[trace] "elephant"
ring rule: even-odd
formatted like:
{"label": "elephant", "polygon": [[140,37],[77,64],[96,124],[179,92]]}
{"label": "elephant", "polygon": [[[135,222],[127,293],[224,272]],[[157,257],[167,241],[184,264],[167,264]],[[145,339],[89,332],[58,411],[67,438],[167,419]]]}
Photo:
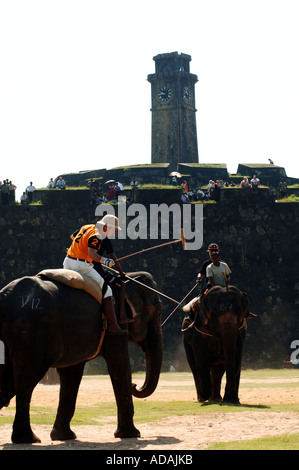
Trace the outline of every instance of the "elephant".
{"label": "elephant", "polygon": [[[139,437],[140,433],[133,423],[134,412],[132,394],[140,398],[149,396],[157,386],[162,363],[162,342],[161,315],[162,304],[158,293],[130,280],[127,284],[126,295],[126,308],[129,316],[134,311],[135,320],[127,325],[128,333],[124,335],[103,333],[104,320],[101,304],[87,292],[49,279],[41,274],[34,276],[27,276],[14,280],[0,291],[0,339],[5,345],[5,363],[0,366],[0,409],[4,406],[8,406],[10,400],[16,395],[16,410],[11,438],[13,443],[33,443],[41,441],[32,431],[30,421],[30,402],[32,393],[35,387],[50,367],[57,368],[60,380],[60,389],[59,402],[55,421],[50,435],[52,440],[76,439],[76,434],[71,430],[70,423],[75,411],[77,393],[83,374],[85,363],[100,354],[105,359],[113,387],[118,411],[118,424],[114,436],[121,438]],[[128,349],[128,341],[136,342],[146,354],[146,374],[144,383],[140,389],[131,384],[131,372]],[[141,271],[129,274],[131,278],[136,279],[152,288],[157,287],[150,273]]]}
{"label": "elephant", "polygon": [[214,286],[208,292],[193,300],[183,310],[191,313],[185,317],[182,324],[183,342],[188,363],[192,372],[199,402],[208,401],[221,401],[221,382],[224,372],[226,372],[226,386],[223,401],[231,403],[239,403],[239,385],[243,347],[247,328],[246,319],[256,316],[250,312],[248,297],[246,293],[242,292],[236,287],[231,284],[226,287]]}

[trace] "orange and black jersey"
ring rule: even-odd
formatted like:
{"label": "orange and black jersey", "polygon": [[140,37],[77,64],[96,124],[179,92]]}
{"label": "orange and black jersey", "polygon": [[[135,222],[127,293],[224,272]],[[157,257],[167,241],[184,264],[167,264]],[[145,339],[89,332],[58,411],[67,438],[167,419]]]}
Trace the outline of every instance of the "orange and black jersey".
{"label": "orange and black jersey", "polygon": [[70,247],[67,252],[67,255],[73,258],[84,259],[91,263],[94,261],[88,255],[88,248],[92,248],[98,251],[101,248],[102,240],[96,236],[96,228],[94,224],[88,224],[90,225],[85,225],[80,228],[80,230],[75,233],[75,237]]}

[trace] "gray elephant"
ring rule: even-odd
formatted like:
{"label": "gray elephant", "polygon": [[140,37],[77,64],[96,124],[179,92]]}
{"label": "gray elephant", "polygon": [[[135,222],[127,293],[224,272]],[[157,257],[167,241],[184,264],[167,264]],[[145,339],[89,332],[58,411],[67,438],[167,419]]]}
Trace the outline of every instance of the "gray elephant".
{"label": "gray elephant", "polygon": [[[5,364],[0,366],[0,409],[8,404],[11,398],[16,395],[16,412],[13,426],[12,439],[13,443],[27,443],[40,442],[38,437],[33,433],[30,423],[30,402],[32,393],[35,387],[50,367],[57,368],[60,378],[60,394],[57,415],[51,434],[52,440],[63,440],[77,438],[69,426],[75,410],[76,398],[86,362],[100,353],[105,359],[112,383],[118,410],[118,426],[114,436],[123,438],[141,436],[133,421],[133,410],[132,393],[138,397],[146,397],[154,391],[158,382],[162,361],[161,304],[158,294],[130,281],[127,285],[126,307],[131,315],[133,309],[136,317],[134,322],[128,325],[128,335],[103,334],[103,319],[101,305],[94,297],[82,290],[49,279],[42,274],[31,277],[23,277],[12,282],[0,291],[0,338],[5,347]],[[128,341],[133,341],[139,344],[146,355],[146,379],[140,390],[131,385],[131,372],[128,351]],[[140,272],[129,274],[154,289],[156,285],[150,273]]]}
{"label": "gray elephant", "polygon": [[211,288],[208,292],[189,304],[190,313],[183,321],[182,329],[183,333],[183,341],[187,359],[193,375],[197,392],[198,401],[221,401],[221,382],[224,372],[226,372],[226,385],[223,401],[234,403],[239,403],[238,395],[243,347],[247,326],[246,319],[257,315],[250,314],[247,294],[242,292],[233,285],[226,288],[218,286]]}

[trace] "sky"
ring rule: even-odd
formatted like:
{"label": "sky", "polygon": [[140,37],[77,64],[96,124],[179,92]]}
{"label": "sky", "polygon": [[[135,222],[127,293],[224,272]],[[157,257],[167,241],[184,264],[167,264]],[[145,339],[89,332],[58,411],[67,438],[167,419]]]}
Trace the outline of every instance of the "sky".
{"label": "sky", "polygon": [[32,181],[36,188],[46,186],[49,180],[65,173],[151,162],[151,88],[147,75],[155,72],[154,55],[175,51],[191,55],[190,71],[199,77],[195,86],[199,163],[226,163],[229,172],[236,173],[239,163],[268,163],[268,158],[286,169],[287,175],[299,178],[299,65],[298,56],[299,34],[299,0],[150,0],[116,0],[108,2],[97,0],[0,0],[0,181],[7,178],[17,184],[17,198]]}

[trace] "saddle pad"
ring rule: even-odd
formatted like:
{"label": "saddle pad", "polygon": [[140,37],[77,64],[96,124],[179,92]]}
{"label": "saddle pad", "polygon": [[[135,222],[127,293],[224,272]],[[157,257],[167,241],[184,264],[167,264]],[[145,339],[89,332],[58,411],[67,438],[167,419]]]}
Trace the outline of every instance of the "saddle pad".
{"label": "saddle pad", "polygon": [[42,271],[38,273],[38,276],[43,275],[50,280],[56,281],[77,289],[81,289],[85,291],[92,296],[101,304],[102,302],[102,292],[100,287],[96,281],[75,271],[61,268],[62,269],[47,269]]}

